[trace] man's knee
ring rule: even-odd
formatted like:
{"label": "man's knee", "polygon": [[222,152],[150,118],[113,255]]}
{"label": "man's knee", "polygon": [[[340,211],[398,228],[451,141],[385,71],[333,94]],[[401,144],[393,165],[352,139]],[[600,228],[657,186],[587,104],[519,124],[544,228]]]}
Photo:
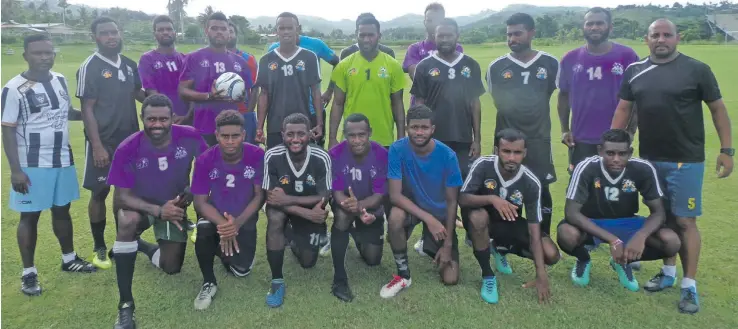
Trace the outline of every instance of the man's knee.
{"label": "man's knee", "polygon": [[482,209],[476,209],[469,212],[469,223],[471,226],[471,230],[476,232],[488,230],[489,224],[489,216],[486,210]]}
{"label": "man's knee", "polygon": [[272,208],[267,208],[267,231],[270,232],[283,231],[284,227],[287,217],[285,213],[279,210]]}
{"label": "man's knee", "polygon": [[18,224],[25,225],[37,225],[38,222],[41,214],[40,210],[39,212],[22,212],[20,216],[20,223]]}
{"label": "man's knee", "polygon": [[697,229],[696,218],[692,217],[676,217],[675,225],[675,229],[681,232],[684,232]]}
{"label": "man's knee", "polygon": [[318,251],[314,251],[310,250],[312,251],[301,251],[299,256],[298,259],[300,264],[302,268],[307,269],[312,268],[316,265],[318,257]]}
{"label": "man's knee", "polygon": [[199,222],[197,225],[197,239],[196,241],[202,240],[209,239],[216,236],[217,234],[217,229],[215,225],[209,222]]}
{"label": "man's knee", "polygon": [[62,206],[52,206],[51,209],[52,216],[52,220],[71,220],[71,217],[69,216],[70,210],[70,203],[67,204]]}
{"label": "man's knee", "polygon": [[393,207],[390,212],[388,220],[388,230],[392,231],[404,229],[407,216],[406,212],[398,207]]}
{"label": "man's knee", "polygon": [[544,260],[545,264],[550,266],[555,264],[559,261],[561,257],[560,253],[558,249],[554,243],[550,238],[543,238],[542,243],[544,255]]}
{"label": "man's knee", "polygon": [[441,281],[446,285],[454,285],[458,284],[459,278],[459,266],[456,261],[452,261],[441,269]]}
{"label": "man's knee", "polygon": [[662,228],[656,233],[663,246],[663,252],[668,255],[672,256],[676,255],[679,251],[681,247],[681,240],[677,234],[673,230],[666,228]]}
{"label": "man's knee", "polygon": [[349,214],[339,207],[333,208],[334,218],[333,226],[340,231],[344,231],[348,230],[351,225],[353,221],[353,216],[349,215]]}
{"label": "man's knee", "polygon": [[558,226],[557,231],[557,241],[559,245],[570,249],[576,247],[581,236],[580,230],[576,227],[567,223],[563,223]]}
{"label": "man's knee", "polygon": [[382,254],[382,249],[383,249],[381,245],[373,245],[370,244],[366,245],[361,245],[360,253],[365,262],[369,266],[377,266],[381,264]]}
{"label": "man's knee", "polygon": [[137,212],[120,209],[118,212],[118,236],[122,235],[123,237],[132,238],[135,236],[139,225],[142,220],[142,216]]}

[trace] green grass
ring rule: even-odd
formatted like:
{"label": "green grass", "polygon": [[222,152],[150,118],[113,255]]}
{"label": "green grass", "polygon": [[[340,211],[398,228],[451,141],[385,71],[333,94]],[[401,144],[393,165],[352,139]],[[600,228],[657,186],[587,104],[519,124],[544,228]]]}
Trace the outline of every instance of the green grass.
{"label": "green grass", "polygon": [[[245,279],[236,279],[215,266],[221,290],[208,311],[194,312],[193,300],[201,285],[201,277],[194,254],[194,246],[189,244],[183,272],[171,277],[153,268],[145,256],[139,256],[133,285],[140,328],[198,328],[215,325],[220,328],[398,328],[487,328],[491,327],[538,328],[686,328],[700,326],[707,328],[738,328],[738,277],[738,249],[734,207],[738,188],[735,177],[718,181],[713,171],[719,145],[711,120],[707,119],[707,169],[704,186],[704,216],[699,219],[703,244],[698,281],[703,310],[696,317],[677,313],[678,288],[657,294],[631,293],[622,288],[607,263],[607,250],[595,252],[591,285],[587,288],[574,288],[568,276],[574,259],[567,256],[550,271],[553,300],[550,305],[539,306],[533,289],[523,290],[521,284],[534,276],[531,261],[510,257],[515,274],[499,278],[501,302],[495,306],[484,304],[479,296],[480,271],[469,247],[461,246],[461,280],[458,286],[446,287],[441,284],[431,262],[410,250],[410,260],[414,283],[409,290],[388,301],[377,296],[380,288],[396,270],[387,245],[381,266],[368,269],[359,259],[355,248],[349,249],[347,267],[356,300],[348,305],[330,295],[332,268],[330,258],[321,258],[315,268],[303,271],[288,251],[284,270],[289,287],[285,304],[281,309],[268,309],[263,301],[271,279],[264,248],[264,217],[259,224],[259,248],[254,272]],[[52,232],[48,212],[43,213],[40,223],[36,261],[44,294],[36,298],[26,297],[19,292],[19,277],[22,268],[15,236],[19,216],[7,207],[9,171],[3,159],[2,214],[2,320],[5,328],[109,328],[115,320],[118,297],[114,269],[90,275],[60,273],[60,250]],[[729,110],[733,115],[733,130],[737,132],[738,68],[735,64],[736,46],[683,46],[683,52],[709,64],[716,74]],[[89,193],[83,190],[82,199],[72,204],[77,252],[86,257],[91,253],[92,243],[86,211]],[[555,223],[562,219],[567,159],[565,146],[554,142],[554,157],[560,181],[553,185]],[[80,63],[91,51],[92,45],[63,47],[54,69],[72,80]],[[490,97],[483,95],[483,153],[491,153],[495,111]],[[494,59],[507,51],[506,47],[467,47],[467,52],[484,68]],[[3,57],[2,83],[26,68],[20,49],[16,46],[16,55]],[[76,122],[70,125],[78,173],[82,178],[83,144],[82,123]],[[637,276],[642,284],[659,269],[660,262],[646,263]],[[110,248],[115,238],[112,217],[108,215],[107,243]],[[554,96],[552,100],[553,140],[560,136],[556,117]],[[542,48],[560,58],[571,46]],[[146,48],[128,50],[127,55],[136,60]],[[635,45],[638,54],[647,55],[645,45]],[[330,67],[323,64],[323,77],[329,77]],[[257,54],[263,54],[262,48],[250,50]],[[144,238],[151,239],[153,235],[148,231]],[[395,49],[400,56],[405,49]]]}

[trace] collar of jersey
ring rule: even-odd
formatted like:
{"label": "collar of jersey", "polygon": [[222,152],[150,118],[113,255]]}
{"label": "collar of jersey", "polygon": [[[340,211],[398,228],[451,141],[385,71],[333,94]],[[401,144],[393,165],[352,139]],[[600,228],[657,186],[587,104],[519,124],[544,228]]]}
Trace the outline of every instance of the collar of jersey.
{"label": "collar of jersey", "polygon": [[518,181],[522,176],[524,172],[524,169],[522,164],[517,173],[511,180],[507,181],[505,180],[499,170],[499,157],[495,156],[494,159],[494,168],[502,186],[506,188]]}
{"label": "collar of jersey", "polygon": [[289,150],[286,151],[288,151],[286,155],[289,166],[291,170],[296,177],[301,177],[307,169],[311,155],[312,148],[309,144],[307,147],[306,154],[306,158],[301,169],[298,171],[295,167],[289,155]]}
{"label": "collar of jersey", "polygon": [[98,52],[95,52],[95,55],[102,60],[107,63],[117,68],[120,68],[121,62],[121,56],[119,53],[117,62],[113,62],[109,59]]}
{"label": "collar of jersey", "polygon": [[604,162],[602,158],[600,158],[600,167],[602,172],[604,176],[610,183],[614,185],[618,183],[622,178],[624,175],[627,168],[627,166],[623,168],[623,171],[621,172],[619,176],[614,179],[609,174],[604,166]]}

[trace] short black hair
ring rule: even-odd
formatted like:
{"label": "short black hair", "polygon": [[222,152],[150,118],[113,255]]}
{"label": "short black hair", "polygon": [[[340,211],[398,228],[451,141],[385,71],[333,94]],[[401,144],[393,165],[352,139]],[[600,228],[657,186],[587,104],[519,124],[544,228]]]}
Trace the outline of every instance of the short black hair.
{"label": "short black hair", "polygon": [[373,13],[368,12],[364,12],[366,13],[362,13],[357,17],[356,22],[356,28],[358,31],[359,22],[365,18],[369,18],[376,19],[376,18]]}
{"label": "short black hair", "polygon": [[604,8],[600,7],[592,7],[594,8],[590,8],[585,14],[585,15],[591,13],[595,14],[598,13],[604,13],[607,18],[607,23],[610,24],[612,23],[612,19],[611,12],[608,10]]}
{"label": "short black hair", "polygon": [[627,143],[629,147],[632,141],[630,134],[626,130],[620,129],[611,129],[604,132],[601,137],[601,145],[604,145],[605,142],[620,143]]}
{"label": "short black hair", "polygon": [[444,18],[440,23],[438,26],[450,26],[454,27],[457,34],[459,33],[459,29],[458,24],[455,19],[449,18]]}
{"label": "short black hair", "polygon": [[228,20],[225,14],[219,11],[211,14],[206,21],[206,22],[205,26],[208,27],[209,26],[209,22],[213,20],[228,22]]}
{"label": "short black hair", "polygon": [[295,113],[288,115],[283,121],[282,127],[282,131],[284,131],[286,127],[286,125],[291,124],[304,124],[309,131],[311,127],[311,126],[309,118],[304,114],[300,113]]}
{"label": "short black hair", "polygon": [[288,12],[282,12],[277,16],[277,20],[280,18],[293,18],[296,22],[297,25],[300,25],[298,17],[294,13]]}
{"label": "short black hair", "polygon": [[433,3],[428,4],[425,9],[424,14],[427,14],[428,11],[440,11],[445,13],[445,9],[443,5],[442,4],[437,2],[433,2]]}
{"label": "short black hair", "polygon": [[145,98],[141,106],[141,116],[144,116],[145,110],[149,107],[168,107],[170,111],[170,115],[172,113],[173,105],[171,100],[166,95],[160,94],[155,94],[149,96]]}
{"label": "short black hair", "polygon": [[232,27],[236,35],[237,33],[238,35],[238,27],[231,21],[228,22],[229,27]]}
{"label": "short black hair", "polygon": [[357,21],[356,26],[357,26],[357,30],[360,25],[375,25],[377,29],[378,33],[380,30],[380,23],[372,14],[372,17],[364,17]]}
{"label": "short black hair", "polygon": [[51,40],[47,34],[32,34],[25,37],[24,36],[24,40],[23,47],[24,45],[24,50],[27,50],[29,44],[34,42],[43,41],[47,41],[51,42]]}
{"label": "short black hair", "polygon": [[107,16],[101,16],[97,18],[91,23],[91,32],[96,35],[97,26],[100,24],[109,23],[113,23],[117,25],[118,25],[117,21]]}
{"label": "short black hair", "polygon": [[521,139],[527,147],[527,139],[526,135],[522,132],[516,129],[512,128],[507,128],[502,130],[501,130],[495,135],[494,144],[495,147],[498,147],[500,140],[504,140],[510,142],[515,142]]}
{"label": "short black hair", "polygon": [[367,126],[370,131],[372,130],[371,125],[367,116],[362,113],[353,113],[346,117],[346,118],[343,125],[345,131],[347,124],[347,123],[352,122],[350,123],[366,122]]}
{"label": "short black hair", "polygon": [[165,15],[159,15],[154,18],[152,26],[154,31],[156,30],[156,25],[160,23],[171,23],[174,28],[174,23],[172,19],[169,16]]}
{"label": "short black hair", "polygon": [[411,106],[407,112],[406,117],[406,125],[412,120],[419,120],[430,119],[432,124],[434,124],[434,113],[430,108],[423,104],[416,104]]}
{"label": "short black hair", "polygon": [[216,116],[215,120],[216,124],[216,128],[219,128],[223,126],[228,126],[233,125],[237,126],[244,127],[244,119],[242,114],[235,110],[224,110]]}
{"label": "short black hair", "polygon": [[524,13],[515,13],[508,18],[505,23],[507,26],[518,25],[524,25],[525,29],[529,31],[535,29],[535,22],[532,16],[528,14]]}

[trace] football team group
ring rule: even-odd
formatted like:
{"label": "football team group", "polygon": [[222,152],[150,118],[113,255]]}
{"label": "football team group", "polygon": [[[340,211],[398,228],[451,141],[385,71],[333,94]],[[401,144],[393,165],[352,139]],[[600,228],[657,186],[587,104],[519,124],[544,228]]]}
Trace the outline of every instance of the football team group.
{"label": "football team group", "polygon": [[[265,303],[270,307],[281,307],[287,290],[282,265],[288,247],[303,268],[313,267],[321,255],[331,253],[334,271],[331,291],[339,300],[352,301],[345,261],[350,238],[367,266],[381,264],[386,234],[397,271],[378,293],[387,299],[412,286],[407,243],[415,226],[422,223],[422,235],[413,248],[435,262],[442,284],[456,285],[460,270],[457,225],[481,268],[481,299],[490,304],[498,303],[497,273],[512,274],[507,254],[533,260],[536,276],[524,286],[535,287],[540,303],[550,298],[547,270],[561,259],[560,250],[576,258],[570,275],[574,285],[587,286],[592,266],[589,252],[599,244],[609,244],[610,264],[621,285],[634,292],[640,289],[633,272],[639,261],[663,260],[662,270],[642,286],[652,292],[675,286],[677,253],[683,265],[679,311],[692,314],[699,310],[696,276],[701,240],[695,219],[702,214],[702,186],[705,167],[705,137],[702,102],[708,105],[721,145],[716,165],[718,177],[728,177],[734,165],[730,121],[711,67],[676,50],[680,36],[674,24],[662,18],[651,23],[645,38],[651,54],[640,60],[633,49],[608,40],[613,18],[605,8],[591,8],[582,19],[585,44],[559,59],[530,47],[535,34],[534,18],[519,12],[506,20],[509,53],[492,61],[486,71],[458,45],[459,27],[436,2],[425,7],[426,39],[410,46],[402,64],[395,60],[393,50],[381,44],[380,23],[368,12],[356,20],[356,43],[337,55],[321,40],[302,36],[298,16],[282,12],[274,24],[279,39],[260,60],[236,48],[238,31],[222,12],[210,15],[204,27],[210,45],[186,55],[175,50],[176,32],[169,16],[158,16],[152,23],[158,47],[142,55],[138,63],[122,55],[121,31],[114,20],[101,16],[90,25],[98,48],[77,70],[76,96],[81,100],[81,112],[71,108],[67,78],[51,70],[56,54],[47,35],[27,36],[23,48],[28,70],[12,78],[2,90],[2,139],[11,172],[10,208],[20,213],[17,235],[23,266],[20,290],[29,296],[42,294],[34,261],[39,213],[50,208],[53,227],[62,249],[62,271],[87,273],[110,268],[114,259],[120,297],[115,328],[135,328],[132,280],[138,252],[167,274],[177,274],[183,266],[188,238],[192,240],[204,283],[193,304],[196,310],[208,309],[218,289],[213,262],[217,255],[227,272],[239,278],[249,275],[256,256],[258,215],[263,208],[266,220],[266,258],[273,278]],[[83,186],[91,192],[88,209],[95,252],[85,261],[74,253],[70,204],[80,196],[67,122],[82,119],[86,138]],[[557,224],[554,242],[551,233],[553,199],[549,187],[557,179],[552,157],[550,99],[556,88],[563,143],[569,147],[570,180],[563,206],[566,217]],[[496,128],[485,137],[494,141],[494,154],[482,155],[481,98],[488,90],[496,107]],[[214,81],[226,71],[240,75],[247,86],[244,95],[234,99],[214,88]],[[109,251],[104,238],[109,188],[114,185],[113,206],[117,238]],[[328,89],[321,93],[320,59],[333,66]],[[410,107],[402,103],[407,73],[412,81]],[[639,158],[633,157],[632,137],[639,128]],[[143,231],[152,226],[156,244],[140,239]],[[648,208],[648,216],[638,216],[640,197]],[[186,209],[192,203],[197,217],[190,223]]]}

